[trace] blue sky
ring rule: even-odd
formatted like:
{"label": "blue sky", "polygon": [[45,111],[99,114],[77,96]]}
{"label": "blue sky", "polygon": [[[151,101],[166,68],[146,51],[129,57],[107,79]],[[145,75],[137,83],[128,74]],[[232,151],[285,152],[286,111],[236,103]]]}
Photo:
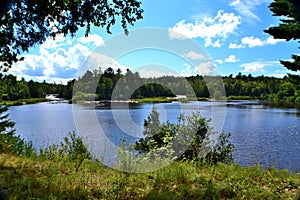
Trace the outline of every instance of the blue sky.
{"label": "blue sky", "polygon": [[[296,41],[287,42],[280,40],[276,40],[262,31],[267,28],[279,24],[279,18],[273,17],[268,7],[272,0],[215,0],[211,1],[203,0],[144,0],[141,5],[144,10],[143,19],[137,22],[134,27],[130,27],[130,34],[142,40],[155,40],[156,33],[137,36],[134,33],[135,29],[155,28],[159,28],[169,34],[158,39],[162,43],[170,41],[177,43],[184,43],[183,49],[194,42],[199,45],[201,53],[191,48],[181,52],[174,50],[170,47],[162,50],[159,44],[151,49],[147,48],[132,49],[134,45],[122,51],[122,56],[114,57],[110,54],[105,52],[120,48],[113,42],[117,40],[124,46],[130,46],[134,42],[124,36],[120,24],[116,24],[112,29],[113,34],[109,35],[104,30],[93,28],[92,33],[88,38],[84,38],[84,30],[80,30],[74,38],[58,36],[55,41],[49,38],[44,44],[35,47],[25,54],[25,61],[17,63],[9,72],[16,75],[20,78],[23,77],[27,80],[33,79],[38,81],[59,82],[65,83],[69,80],[76,77],[79,71],[88,68],[87,63],[93,62],[94,67],[101,67],[103,71],[110,64],[115,68],[120,68],[124,71],[128,68],[138,72],[143,76],[176,75],[192,75],[200,72],[210,74],[206,64],[213,66],[216,73],[222,75],[235,75],[241,72],[246,75],[250,73],[255,76],[261,75],[283,77],[288,71],[279,63],[278,59],[289,60],[291,55],[298,52],[298,45]],[[201,60],[197,64],[192,61]],[[150,71],[152,63],[154,69]],[[150,29],[150,32],[156,30]]]}

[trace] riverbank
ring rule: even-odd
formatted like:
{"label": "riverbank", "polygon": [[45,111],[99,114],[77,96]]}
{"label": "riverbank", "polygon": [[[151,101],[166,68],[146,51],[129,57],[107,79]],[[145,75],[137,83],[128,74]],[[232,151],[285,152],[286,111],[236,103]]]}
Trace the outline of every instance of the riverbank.
{"label": "riverbank", "polygon": [[7,195],[8,199],[121,199],[296,199],[297,193],[299,198],[300,174],[292,174],[285,170],[278,170],[272,169],[262,170],[259,165],[250,167],[241,167],[235,164],[229,165],[220,163],[213,166],[207,164],[201,163],[175,162],[169,166],[160,170],[148,173],[132,174],[124,173],[104,167],[101,163],[88,160],[84,160],[80,167],[76,171],[76,162],[65,157],[48,159],[29,157],[20,157],[8,154],[0,154],[0,184],[4,193]]}
{"label": "riverbank", "polygon": [[48,102],[49,100],[45,98],[31,98],[29,99],[21,99],[14,101],[0,101],[0,105],[4,105],[11,106],[19,105],[32,104],[44,102]]}

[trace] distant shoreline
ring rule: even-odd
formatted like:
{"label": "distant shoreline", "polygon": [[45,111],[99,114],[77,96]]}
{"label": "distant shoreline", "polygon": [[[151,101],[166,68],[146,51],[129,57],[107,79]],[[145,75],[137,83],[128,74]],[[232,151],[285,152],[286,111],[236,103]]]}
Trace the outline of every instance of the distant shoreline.
{"label": "distant shoreline", "polygon": [[21,99],[13,101],[8,100],[4,101],[0,101],[0,105],[15,106],[19,105],[34,104],[44,102],[49,102],[49,100],[45,98],[31,98],[27,99]]}
{"label": "distant shoreline", "polygon": [[[170,103],[175,101],[183,103],[186,103],[190,101],[208,101],[206,102],[215,101],[225,101],[229,102],[240,101],[255,101],[259,102],[264,105],[273,107],[294,108],[300,109],[300,103],[295,102],[283,101],[273,101],[257,99],[246,96],[230,96],[225,99],[223,99],[199,98],[188,98],[190,97],[180,99],[176,99],[164,97],[143,98],[139,99],[132,99],[125,101],[112,100],[90,101],[81,101],[76,103],[90,104],[94,104],[97,105],[101,104],[118,103],[136,103],[134,104],[141,103]],[[48,99],[44,98],[31,98],[29,99],[23,99],[12,101],[8,100],[4,101],[0,101],[0,105],[15,106],[40,103],[47,102],[59,103],[61,102],[52,101]],[[70,100],[64,100],[63,104],[64,103],[72,103],[72,101]]]}

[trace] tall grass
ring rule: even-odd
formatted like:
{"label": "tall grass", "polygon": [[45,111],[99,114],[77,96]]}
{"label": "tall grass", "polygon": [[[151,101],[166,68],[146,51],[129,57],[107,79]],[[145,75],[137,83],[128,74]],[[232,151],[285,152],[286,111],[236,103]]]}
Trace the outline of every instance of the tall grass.
{"label": "tall grass", "polygon": [[250,167],[241,167],[236,164],[230,165],[219,163],[215,165],[211,165],[203,163],[175,162],[165,168],[153,172],[134,174],[126,173],[106,168],[99,162],[93,162],[86,158],[78,168],[74,167],[76,162],[66,157],[52,160],[40,157],[32,158],[20,157],[7,154],[0,154],[0,184],[4,193],[8,199],[291,199],[295,198],[300,188],[300,174],[292,174],[285,170],[276,170],[274,169],[262,170],[259,165]]}

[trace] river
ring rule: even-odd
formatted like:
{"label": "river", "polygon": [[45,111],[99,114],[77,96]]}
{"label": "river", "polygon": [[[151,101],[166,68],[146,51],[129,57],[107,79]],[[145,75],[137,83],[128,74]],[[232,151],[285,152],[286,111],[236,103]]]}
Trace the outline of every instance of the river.
{"label": "river", "polygon": [[[286,108],[270,107],[254,101],[238,101],[234,102],[211,102],[167,103],[155,104],[160,114],[162,122],[168,120],[175,123],[180,113],[190,114],[198,110],[202,116],[212,119],[211,124],[216,131],[230,132],[232,135],[230,139],[235,146],[236,151],[234,154],[236,161],[243,166],[251,165],[259,163],[264,167],[286,168],[292,171],[299,171],[300,167],[300,110],[292,108]],[[10,107],[10,117],[15,123],[16,133],[27,140],[33,142],[35,148],[39,149],[55,143],[59,143],[67,136],[69,132],[75,131],[82,136],[86,136],[90,134],[96,134],[97,130],[101,130],[107,139],[116,145],[120,145],[120,139],[125,138],[129,141],[134,141],[138,139],[142,136],[143,122],[151,110],[153,104],[139,104],[110,107],[105,107],[95,110],[85,106],[75,106],[68,104],[61,104],[41,103],[32,105],[14,106]]]}

